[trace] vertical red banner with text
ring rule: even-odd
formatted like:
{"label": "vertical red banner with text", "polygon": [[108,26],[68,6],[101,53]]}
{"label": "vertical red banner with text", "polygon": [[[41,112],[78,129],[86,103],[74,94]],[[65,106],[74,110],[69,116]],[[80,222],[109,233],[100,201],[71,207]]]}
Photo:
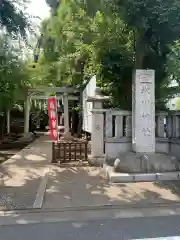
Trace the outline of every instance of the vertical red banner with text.
{"label": "vertical red banner with text", "polygon": [[53,141],[57,141],[58,140],[57,127],[57,105],[56,98],[54,97],[50,97],[52,98],[48,98],[48,110],[49,122],[49,126],[50,136]]}

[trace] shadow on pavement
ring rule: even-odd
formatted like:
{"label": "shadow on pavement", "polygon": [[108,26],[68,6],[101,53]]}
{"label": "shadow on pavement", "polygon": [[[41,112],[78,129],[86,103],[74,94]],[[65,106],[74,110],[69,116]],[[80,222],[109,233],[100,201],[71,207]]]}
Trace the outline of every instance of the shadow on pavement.
{"label": "shadow on pavement", "polygon": [[49,168],[48,163],[49,158],[51,155],[51,144],[45,140],[47,137],[43,137],[40,139],[38,139],[27,147],[23,149],[18,153],[13,156],[7,161],[0,165],[0,210],[26,209],[33,208],[33,205],[36,198],[37,190],[40,184],[42,178],[45,174],[45,169]]}
{"label": "shadow on pavement", "polygon": [[100,176],[99,169],[95,167],[71,167],[61,168],[57,166],[53,168],[53,171],[49,178],[46,191],[44,204],[44,208],[54,208],[77,207],[89,206],[108,205],[123,205],[132,204],[147,205],[152,203],[165,204],[172,203],[176,203],[180,201],[180,196],[178,192],[173,192],[165,187],[159,186],[155,183],[150,182],[146,182],[117,184],[109,184],[105,179]]}

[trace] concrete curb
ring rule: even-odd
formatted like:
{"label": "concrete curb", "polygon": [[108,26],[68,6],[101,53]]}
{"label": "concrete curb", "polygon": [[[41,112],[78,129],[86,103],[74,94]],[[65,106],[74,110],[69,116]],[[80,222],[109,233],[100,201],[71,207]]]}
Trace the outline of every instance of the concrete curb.
{"label": "concrete curb", "polygon": [[119,219],[124,218],[128,219],[133,218],[154,217],[179,216],[180,214],[180,208],[176,208],[172,206],[167,208],[166,207],[162,208],[154,208],[124,209],[111,209],[97,210],[99,209],[93,210],[87,210],[79,212],[49,212],[43,213],[45,212],[39,213],[23,213],[16,215],[10,215],[0,216],[0,226],[16,225],[33,224],[39,223],[72,222],[70,223],[74,222],[85,223],[83,222],[99,219],[97,220],[106,219]]}
{"label": "concrete curb", "polygon": [[45,174],[42,180],[41,181],[37,191],[36,197],[35,201],[33,205],[33,209],[41,209],[42,207],[45,193],[48,180],[49,173],[51,172],[51,168],[46,172],[45,173]]}
{"label": "concrete curb", "polygon": [[117,204],[91,205],[75,207],[54,208],[45,208],[47,209],[39,208],[19,210],[10,210],[0,211],[0,216],[7,216],[25,214],[40,213],[59,212],[75,212],[88,211],[107,210],[113,209],[126,210],[140,209],[145,208],[143,209],[158,208],[167,208],[171,207],[176,208],[180,208],[180,202],[176,201],[172,202],[163,202],[165,203],[159,202],[139,203],[133,203]]}
{"label": "concrete curb", "polygon": [[110,181],[112,183],[116,183],[141,182],[152,182],[161,181],[176,180],[180,180],[180,171],[174,172],[155,173],[131,173],[117,173],[113,171],[113,167],[112,167],[105,165],[103,167],[104,174],[106,179]]}

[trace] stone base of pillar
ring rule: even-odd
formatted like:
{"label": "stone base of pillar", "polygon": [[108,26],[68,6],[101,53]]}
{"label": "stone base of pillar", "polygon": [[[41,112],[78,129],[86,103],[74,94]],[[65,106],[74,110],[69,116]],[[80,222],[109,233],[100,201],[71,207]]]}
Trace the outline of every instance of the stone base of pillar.
{"label": "stone base of pillar", "polygon": [[172,157],[165,154],[159,153],[155,153],[151,154],[141,153],[130,152],[128,153],[124,153],[119,155],[118,159],[114,160],[113,164],[111,159],[110,163],[108,159],[106,159],[106,160],[107,165],[113,166],[115,172],[128,173],[156,173],[178,171],[180,170],[180,164],[175,157]]}
{"label": "stone base of pillar", "polygon": [[90,165],[100,167],[98,166],[102,167],[105,162],[105,156],[98,156],[100,157],[96,156],[96,157],[91,155],[89,156],[88,157],[88,161]]}
{"label": "stone base of pillar", "polygon": [[35,136],[33,133],[29,132],[30,133],[23,133],[23,135],[21,139],[24,140],[22,139],[27,140],[32,140],[36,137]]}

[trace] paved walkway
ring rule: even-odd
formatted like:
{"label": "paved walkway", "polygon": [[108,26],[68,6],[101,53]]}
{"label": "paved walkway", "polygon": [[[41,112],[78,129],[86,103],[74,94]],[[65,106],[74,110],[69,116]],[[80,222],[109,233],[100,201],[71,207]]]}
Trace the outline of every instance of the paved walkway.
{"label": "paved walkway", "polygon": [[36,199],[36,195],[40,186],[41,182],[47,171],[49,171],[49,165],[48,163],[51,159],[51,145],[48,136],[42,136],[36,140],[31,144],[2,164],[0,166],[0,172],[1,176],[0,183],[0,210],[20,209],[33,208],[33,205]]}
{"label": "paved walkway", "polygon": [[105,206],[123,206],[127,207],[132,205],[146,206],[152,203],[159,204],[180,203],[180,185],[179,181],[173,181],[153,183],[154,182],[140,183],[127,183],[115,185],[116,184],[108,184],[100,175],[99,169],[95,167],[73,167],[65,168],[53,167],[50,175],[49,173],[47,186],[45,196],[45,200],[43,206],[45,209],[52,208],[62,209],[68,207],[77,209],[81,208]]}
{"label": "paved walkway", "polygon": [[101,177],[100,168],[85,166],[87,167],[72,167],[72,166],[61,168],[55,165],[50,165],[52,154],[51,142],[48,136],[41,136],[37,140],[2,164],[0,166],[0,173],[2,176],[0,183],[0,210],[28,209],[37,208],[43,208],[43,210],[60,209],[71,208],[71,209],[104,207],[109,206],[124,206],[129,207],[130,204],[143,206],[148,205],[151,203],[159,204],[180,203],[180,185],[179,181],[171,181],[154,183],[150,182],[146,183],[131,183],[115,185],[109,184]]}

